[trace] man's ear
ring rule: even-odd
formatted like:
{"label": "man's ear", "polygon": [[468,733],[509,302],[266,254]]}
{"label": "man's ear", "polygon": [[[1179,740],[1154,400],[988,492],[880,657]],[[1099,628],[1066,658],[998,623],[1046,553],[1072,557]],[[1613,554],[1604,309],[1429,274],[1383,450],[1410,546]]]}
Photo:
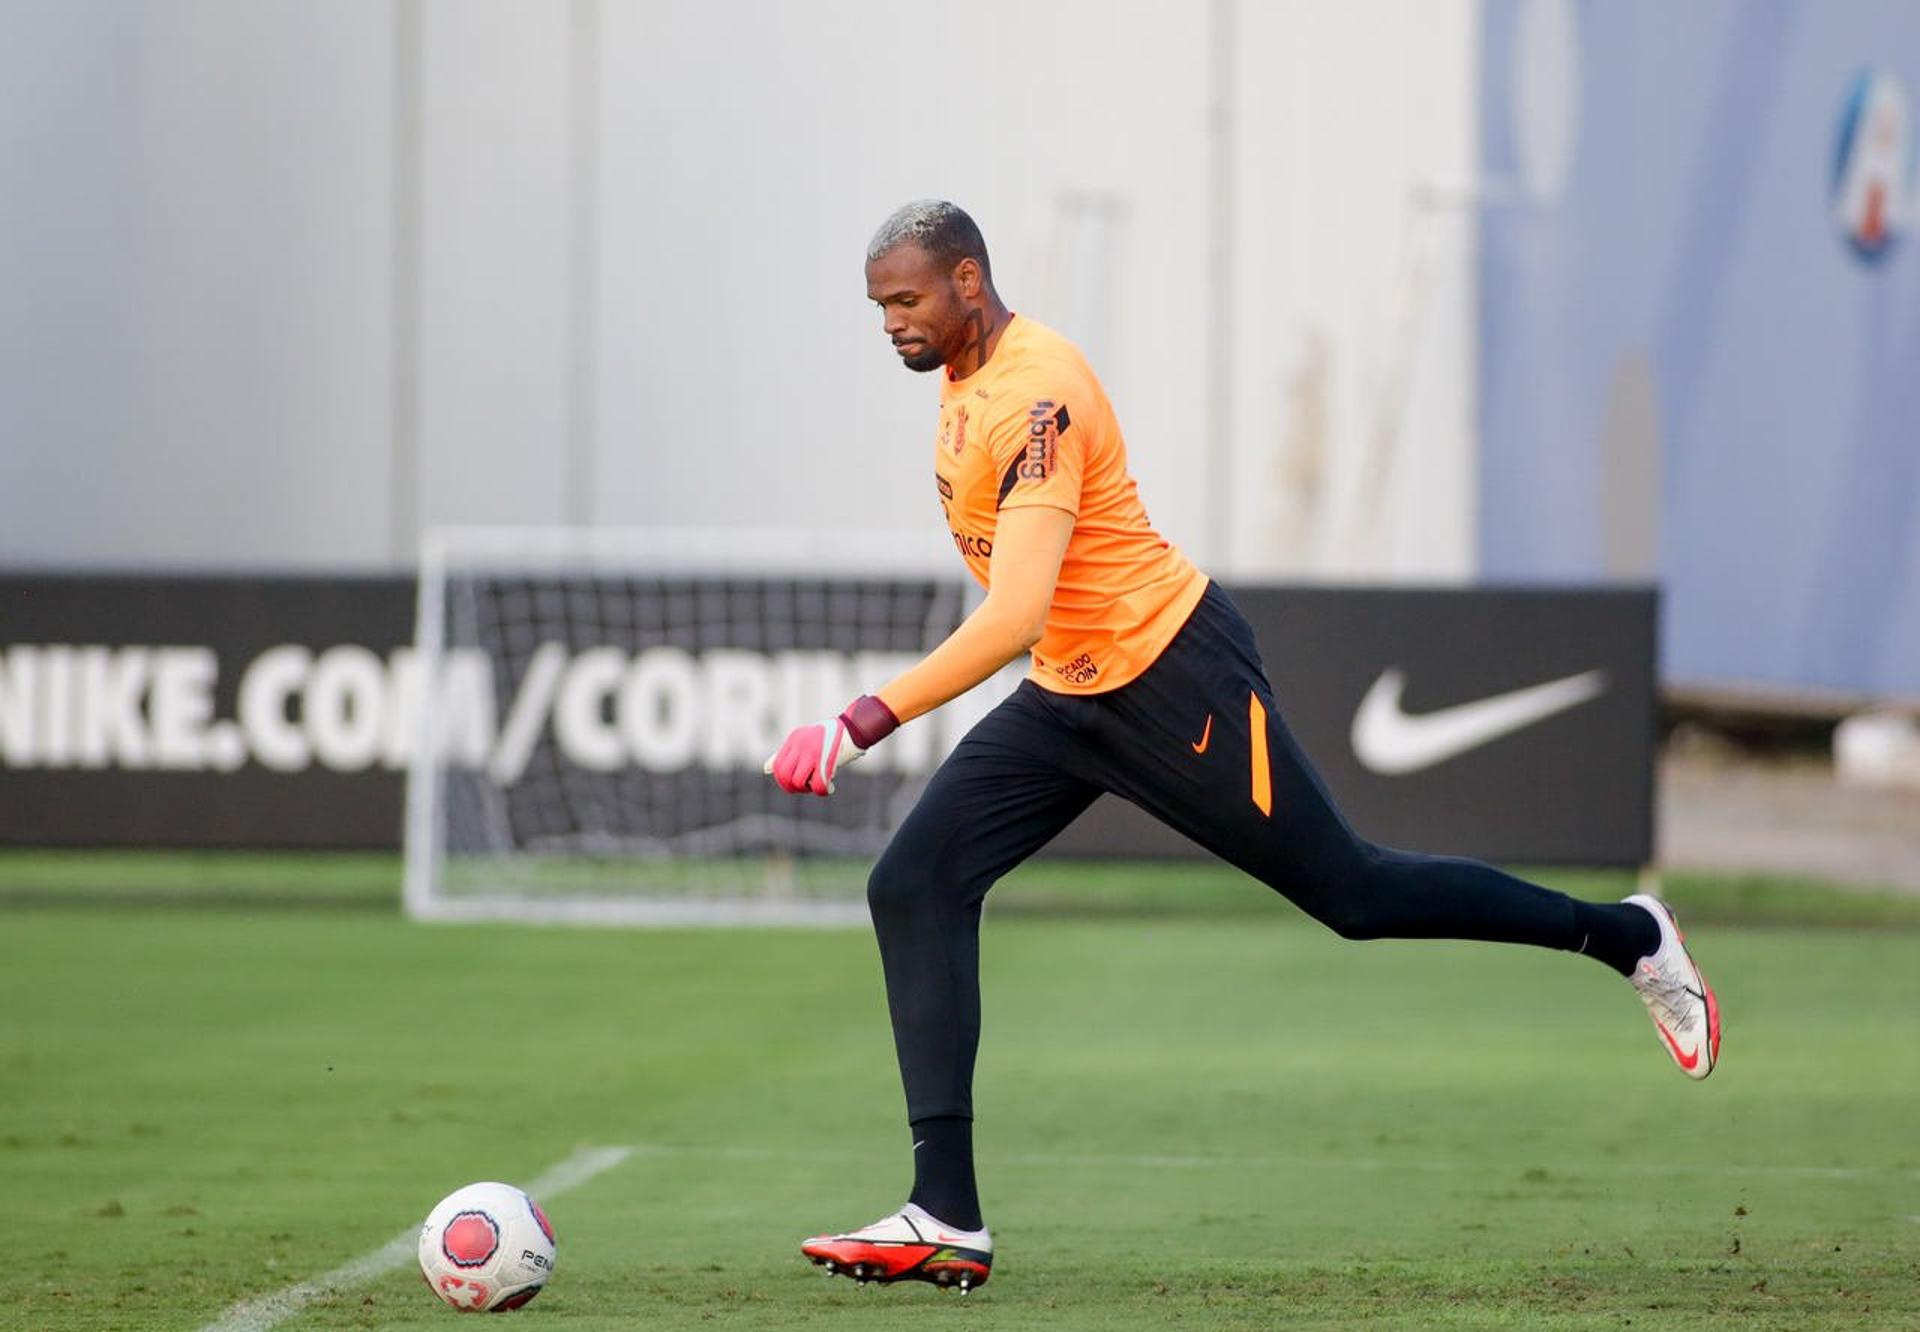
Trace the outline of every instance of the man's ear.
{"label": "man's ear", "polygon": [[980,265],[976,259],[969,257],[961,260],[954,270],[954,280],[963,297],[970,299],[979,296],[983,285],[983,274]]}

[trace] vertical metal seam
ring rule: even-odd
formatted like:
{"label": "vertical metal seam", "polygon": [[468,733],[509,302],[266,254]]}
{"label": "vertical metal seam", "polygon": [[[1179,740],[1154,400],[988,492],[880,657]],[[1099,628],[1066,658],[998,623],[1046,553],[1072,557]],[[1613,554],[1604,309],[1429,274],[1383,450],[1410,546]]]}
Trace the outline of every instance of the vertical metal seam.
{"label": "vertical metal seam", "polygon": [[1218,573],[1230,573],[1234,565],[1234,491],[1233,331],[1235,316],[1233,296],[1236,190],[1236,0],[1212,0],[1209,71],[1212,94],[1209,119],[1208,318],[1206,341],[1207,421],[1206,529],[1209,534],[1208,564]]}
{"label": "vertical metal seam", "polygon": [[389,283],[391,360],[388,492],[390,563],[397,568],[410,568],[419,556],[422,481],[419,390],[421,318],[421,173],[423,162],[421,87],[423,55],[422,0],[396,0],[393,11],[392,48],[391,226]]}
{"label": "vertical metal seam", "polygon": [[567,396],[567,466],[565,510],[569,524],[586,527],[595,521],[597,506],[597,392],[600,255],[600,9],[599,0],[575,0],[571,8],[569,210]]}

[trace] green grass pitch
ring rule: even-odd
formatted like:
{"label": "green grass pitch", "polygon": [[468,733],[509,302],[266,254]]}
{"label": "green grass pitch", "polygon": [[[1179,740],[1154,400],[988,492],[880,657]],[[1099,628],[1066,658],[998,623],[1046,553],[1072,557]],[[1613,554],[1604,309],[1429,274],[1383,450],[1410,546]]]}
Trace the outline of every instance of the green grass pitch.
{"label": "green grass pitch", "polygon": [[[900,1202],[910,1163],[874,946],[863,932],[613,932],[407,925],[390,907],[391,862],[284,871],[307,910],[271,905],[270,860],[224,872],[160,861],[141,895],[99,890],[138,876],[137,863],[14,862],[0,905],[0,1325],[30,1329],[189,1329],[381,1247],[454,1186],[485,1177],[524,1182],[586,1145],[632,1148],[622,1164],[547,1202],[561,1242],[555,1281],[512,1325],[564,1329],[1702,1328],[1920,1327],[1920,942],[1911,906],[1836,905],[1855,925],[1811,928],[1811,896],[1783,889],[1758,913],[1741,886],[1695,883],[1690,937],[1721,994],[1727,1025],[1722,1069],[1698,1086],[1673,1071],[1627,986],[1595,964],[1567,956],[1467,944],[1343,943],[1234,876],[1054,869],[1004,884],[985,927],[986,1034],[976,1091],[982,1191],[1000,1253],[991,1284],[972,1295],[824,1280],[795,1253],[805,1233],[869,1221]],[[279,1327],[323,1329],[452,1327],[409,1265],[299,1306]],[[1106,885],[1128,909],[1087,917],[1034,909],[1063,893],[1099,901]],[[1179,911],[1183,893],[1222,910]]]}

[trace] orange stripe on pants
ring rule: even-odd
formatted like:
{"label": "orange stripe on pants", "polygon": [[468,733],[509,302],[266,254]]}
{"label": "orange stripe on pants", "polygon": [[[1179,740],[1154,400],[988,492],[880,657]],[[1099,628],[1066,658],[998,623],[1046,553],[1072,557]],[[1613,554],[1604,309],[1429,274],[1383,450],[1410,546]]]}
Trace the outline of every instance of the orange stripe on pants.
{"label": "orange stripe on pants", "polygon": [[1249,715],[1251,740],[1251,791],[1252,801],[1265,817],[1271,815],[1271,783],[1266,724],[1267,714],[1257,695],[1250,693]]}

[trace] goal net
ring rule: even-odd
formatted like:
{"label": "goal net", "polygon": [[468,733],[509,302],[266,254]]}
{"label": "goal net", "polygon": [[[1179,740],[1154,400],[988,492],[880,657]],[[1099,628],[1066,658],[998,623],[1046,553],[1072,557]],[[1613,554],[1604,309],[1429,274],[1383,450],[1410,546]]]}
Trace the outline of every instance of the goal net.
{"label": "goal net", "polygon": [[912,663],[955,628],[971,603],[971,589],[935,533],[816,534],[749,530],[441,529],[423,542],[416,636],[423,696],[407,786],[405,902],[414,918],[664,924],[834,924],[865,920],[864,874],[942,756],[1004,689],[990,684],[902,730],[838,777],[831,800],[785,795],[761,770],[791,726],[828,716]]}

